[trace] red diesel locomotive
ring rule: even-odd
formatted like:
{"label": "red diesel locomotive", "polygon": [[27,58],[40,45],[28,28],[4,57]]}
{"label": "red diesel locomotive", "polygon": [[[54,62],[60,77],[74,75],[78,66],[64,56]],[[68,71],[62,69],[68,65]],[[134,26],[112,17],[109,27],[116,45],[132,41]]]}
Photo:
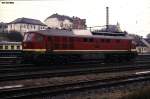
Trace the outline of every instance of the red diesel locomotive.
{"label": "red diesel locomotive", "polygon": [[136,53],[135,46],[132,42],[132,40],[126,33],[122,32],[118,33],[106,32],[91,32],[87,30],[70,30],[50,29],[46,29],[48,30],[33,31],[25,33],[24,38],[23,45],[24,59],[29,61],[42,62],[44,61],[52,63],[63,63],[67,62],[86,61],[90,61],[94,60],[103,61],[112,61],[110,62],[117,61],[129,61],[136,57]]}

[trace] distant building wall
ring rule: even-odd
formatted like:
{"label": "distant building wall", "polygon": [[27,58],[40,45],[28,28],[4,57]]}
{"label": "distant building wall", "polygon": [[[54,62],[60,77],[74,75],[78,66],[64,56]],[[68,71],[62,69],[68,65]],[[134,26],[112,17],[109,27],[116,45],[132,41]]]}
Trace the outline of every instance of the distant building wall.
{"label": "distant building wall", "polygon": [[55,14],[52,15],[46,19],[44,20],[46,21],[44,21],[47,26],[51,28],[68,29],[85,29],[86,27],[86,20],[85,19],[81,19],[77,17],[71,17],[63,15]]}
{"label": "distant building wall", "polygon": [[73,23],[69,20],[66,19],[62,21],[56,18],[50,18],[46,20],[45,19],[45,23],[48,27],[53,28],[65,29],[69,29],[73,27]]}
{"label": "distant building wall", "polygon": [[86,29],[86,20],[85,19],[81,19],[77,17],[73,17],[73,28],[76,29]]}
{"label": "distant building wall", "polygon": [[137,45],[136,49],[138,53],[149,53],[150,51],[148,47],[138,46]]}
{"label": "distant building wall", "polygon": [[40,21],[35,19],[23,18],[19,18],[13,21],[8,24],[8,32],[13,31],[21,32],[22,35],[24,35],[24,32],[32,31],[36,31],[40,30],[45,29],[48,27]]}
{"label": "distant building wall", "polygon": [[2,22],[0,24],[0,33],[8,32],[7,31],[7,24]]}
{"label": "distant building wall", "polygon": [[42,30],[40,29],[44,29],[47,27],[38,25],[26,24],[22,23],[18,23],[16,24],[8,24],[8,32],[13,31],[17,31],[22,33],[23,36],[24,34],[24,32],[33,31]]}
{"label": "distant building wall", "polygon": [[60,21],[56,18],[50,18],[46,20],[45,19],[45,23],[48,27],[55,28],[61,28],[62,21]]}

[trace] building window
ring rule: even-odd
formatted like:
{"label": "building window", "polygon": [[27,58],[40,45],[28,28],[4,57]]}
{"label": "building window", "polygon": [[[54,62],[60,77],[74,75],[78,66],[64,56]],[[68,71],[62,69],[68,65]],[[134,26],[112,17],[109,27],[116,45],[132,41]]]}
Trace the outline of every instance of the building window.
{"label": "building window", "polygon": [[11,30],[12,28],[12,23],[10,26]]}
{"label": "building window", "polygon": [[22,29],[22,25],[20,23],[20,31]]}
{"label": "building window", "polygon": [[27,29],[29,29],[29,24],[27,24]]}

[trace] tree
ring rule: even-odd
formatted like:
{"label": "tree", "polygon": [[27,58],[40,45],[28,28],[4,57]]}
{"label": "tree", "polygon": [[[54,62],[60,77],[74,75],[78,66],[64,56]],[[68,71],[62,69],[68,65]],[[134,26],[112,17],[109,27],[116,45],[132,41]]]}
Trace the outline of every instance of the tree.
{"label": "tree", "polygon": [[20,32],[14,31],[12,31],[8,33],[8,37],[10,41],[15,42],[21,42],[23,39],[23,37]]}

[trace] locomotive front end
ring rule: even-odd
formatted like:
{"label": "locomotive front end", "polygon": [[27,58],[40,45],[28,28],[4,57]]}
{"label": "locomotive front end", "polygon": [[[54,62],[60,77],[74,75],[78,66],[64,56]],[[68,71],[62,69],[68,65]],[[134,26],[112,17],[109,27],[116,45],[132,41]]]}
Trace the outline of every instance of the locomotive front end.
{"label": "locomotive front end", "polygon": [[26,62],[31,62],[38,61],[38,59],[37,61],[38,57],[42,56],[45,52],[46,51],[44,41],[44,37],[43,36],[33,32],[27,32],[29,33],[25,33],[23,43],[22,41],[22,46],[24,58],[25,63]]}

